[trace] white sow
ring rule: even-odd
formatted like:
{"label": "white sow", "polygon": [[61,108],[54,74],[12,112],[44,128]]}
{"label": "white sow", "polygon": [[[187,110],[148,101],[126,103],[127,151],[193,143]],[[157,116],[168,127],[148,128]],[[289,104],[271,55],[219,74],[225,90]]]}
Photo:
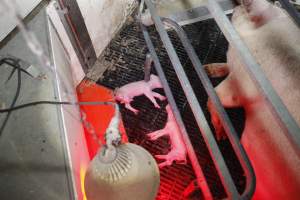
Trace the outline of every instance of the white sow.
{"label": "white sow", "polygon": [[[218,68],[229,68],[229,75],[221,84],[216,87],[216,91],[224,107],[237,107],[242,106],[246,112],[246,122],[241,141],[253,165],[257,180],[256,190],[253,199],[275,200],[276,199],[300,199],[300,160],[275,118],[271,113],[262,96],[245,70],[246,68],[238,56],[237,50],[230,46],[227,55],[227,64],[222,63],[212,65]],[[276,91],[298,124],[300,126],[300,31],[289,16],[283,9],[276,7],[265,1],[261,0],[249,0],[243,3],[245,6],[239,6],[234,9],[232,20],[234,26],[248,47]],[[208,105],[216,132],[218,140],[225,136],[215,111],[209,100]]]}

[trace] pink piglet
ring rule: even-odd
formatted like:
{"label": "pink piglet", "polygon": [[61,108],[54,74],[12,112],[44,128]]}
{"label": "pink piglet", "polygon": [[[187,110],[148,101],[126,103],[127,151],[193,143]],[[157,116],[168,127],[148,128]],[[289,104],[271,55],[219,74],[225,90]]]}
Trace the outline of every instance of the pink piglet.
{"label": "pink piglet", "polygon": [[153,103],[156,108],[160,108],[160,107],[156,101],[155,97],[156,98],[160,99],[162,101],[166,99],[167,98],[158,93],[151,90],[158,88],[162,88],[161,82],[160,82],[159,78],[155,75],[151,74],[150,78],[151,79],[147,82],[143,80],[127,84],[121,87],[116,89],[114,93],[115,93],[115,99],[121,103],[126,105],[124,106],[136,114],[138,113],[138,110],[132,107],[130,103],[134,100],[132,99],[137,96],[144,95]]}
{"label": "pink piglet", "polygon": [[151,140],[155,140],[165,135],[168,135],[170,139],[171,145],[171,150],[168,154],[164,155],[156,155],[155,157],[159,159],[166,160],[158,165],[160,166],[158,167],[162,168],[166,166],[172,165],[174,161],[179,164],[185,164],[187,163],[186,158],[186,148],[182,138],[180,130],[175,120],[174,114],[173,113],[169,105],[167,105],[166,108],[168,115],[167,122],[164,128],[160,130],[150,133],[147,135],[150,139]]}

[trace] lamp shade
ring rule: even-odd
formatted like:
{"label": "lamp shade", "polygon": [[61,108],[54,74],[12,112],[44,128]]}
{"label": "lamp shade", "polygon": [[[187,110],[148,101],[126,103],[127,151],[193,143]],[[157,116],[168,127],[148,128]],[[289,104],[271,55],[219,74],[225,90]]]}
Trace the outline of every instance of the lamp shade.
{"label": "lamp shade", "polygon": [[126,143],[118,146],[112,151],[103,146],[91,162],[86,173],[85,182],[85,189],[87,200],[152,200],[156,197],[160,181],[159,170],[155,160],[150,153],[140,146],[130,143]]}

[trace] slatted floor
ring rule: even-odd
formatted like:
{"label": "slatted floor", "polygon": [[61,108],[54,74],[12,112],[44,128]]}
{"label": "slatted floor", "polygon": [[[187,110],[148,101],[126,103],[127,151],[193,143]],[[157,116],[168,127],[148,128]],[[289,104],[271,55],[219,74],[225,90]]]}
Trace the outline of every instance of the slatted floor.
{"label": "slatted floor", "polygon": [[[111,43],[104,54],[105,61],[111,63],[114,67],[106,71],[97,83],[113,89],[134,81],[142,80],[144,75],[143,70],[143,66],[147,49],[142,33],[135,22],[130,22],[125,25],[120,33]],[[183,117],[186,127],[199,161],[204,172],[215,199],[221,199],[225,197],[224,190],[200,132],[196,124],[194,117],[164,48],[154,28],[150,27],[149,29],[152,40],[155,46],[177,104]],[[140,110],[139,115],[134,115],[131,111],[127,110],[122,106],[121,111],[126,130],[130,141],[145,147],[152,155],[161,154],[166,154],[169,150],[170,146],[167,138],[162,138],[154,142],[147,140],[146,134],[164,127],[167,116],[164,108],[167,103],[158,101],[162,108],[157,110],[145,96],[139,96],[133,101],[132,106]],[[184,27],[202,63],[225,62],[228,43],[212,19],[190,25]],[[178,200],[183,199],[183,192],[190,182],[196,178],[190,163],[186,165],[182,165],[174,164],[161,170],[161,185],[157,200]],[[179,40],[173,31],[168,32],[184,67],[198,99],[208,119],[209,117],[206,106],[207,96]],[[226,140],[219,143],[219,145],[225,158],[238,189],[242,191],[245,185],[245,181],[242,170],[231,149],[229,142]],[[244,127],[244,113],[242,109],[227,110],[239,134]],[[218,79],[212,80],[214,85],[218,84],[222,80]],[[195,195],[193,199],[199,199],[199,196]],[[163,94],[162,90],[157,91]],[[155,73],[154,68],[151,73]]]}

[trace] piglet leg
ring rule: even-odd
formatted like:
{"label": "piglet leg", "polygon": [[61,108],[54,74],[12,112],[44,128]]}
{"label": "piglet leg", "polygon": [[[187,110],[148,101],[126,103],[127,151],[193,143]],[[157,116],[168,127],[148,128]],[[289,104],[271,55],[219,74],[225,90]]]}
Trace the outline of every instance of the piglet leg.
{"label": "piglet leg", "polygon": [[126,108],[132,111],[133,112],[135,113],[133,114],[138,114],[139,111],[136,109],[132,107],[130,103],[125,103],[125,108]]}
{"label": "piglet leg", "polygon": [[167,131],[164,129],[159,130],[148,134],[147,133],[147,138],[148,136],[150,140],[155,140],[165,135],[168,135]]}
{"label": "piglet leg", "polygon": [[163,168],[163,167],[172,165],[172,164],[174,160],[174,159],[169,156],[169,154],[165,155],[155,155],[156,158],[163,160],[164,160],[166,161],[162,162],[158,165],[160,167],[158,168]]}
{"label": "piglet leg", "polygon": [[166,97],[156,92],[152,92],[152,95],[156,98],[157,98],[161,101],[165,100],[166,98]]}
{"label": "piglet leg", "polygon": [[152,96],[152,91],[145,91],[145,93],[144,93],[147,98],[153,103],[156,108],[160,108],[160,107],[156,101],[153,95]]}

